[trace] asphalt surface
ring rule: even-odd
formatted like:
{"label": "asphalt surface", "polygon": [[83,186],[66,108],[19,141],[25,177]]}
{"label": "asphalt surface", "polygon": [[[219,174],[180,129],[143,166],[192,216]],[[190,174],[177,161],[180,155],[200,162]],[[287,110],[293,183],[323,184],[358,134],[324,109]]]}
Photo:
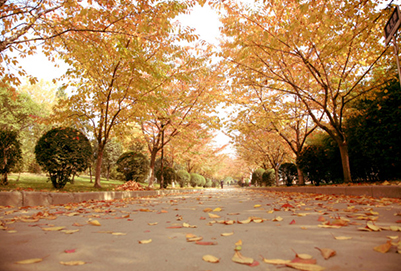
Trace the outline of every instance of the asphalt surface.
{"label": "asphalt surface", "polygon": [[[206,191],[141,198],[123,199],[31,207],[0,207],[0,270],[14,271],[19,270],[214,270],[295,270],[289,266],[268,264],[263,259],[278,259],[310,263],[314,261],[325,270],[401,270],[401,254],[397,253],[401,232],[401,203],[399,199],[383,198],[379,199],[363,196],[342,196],[241,189],[211,189]],[[233,262],[236,246],[242,256],[254,259],[252,266]],[[218,263],[205,262],[202,258],[206,255],[213,255],[219,259]],[[199,244],[187,241],[187,237],[203,237]],[[16,262],[38,258],[38,263],[21,264]],[[326,260],[319,249],[333,254]],[[384,249],[385,253],[374,251]],[[242,245],[235,244],[241,239]],[[74,266],[64,264],[83,264]]]}

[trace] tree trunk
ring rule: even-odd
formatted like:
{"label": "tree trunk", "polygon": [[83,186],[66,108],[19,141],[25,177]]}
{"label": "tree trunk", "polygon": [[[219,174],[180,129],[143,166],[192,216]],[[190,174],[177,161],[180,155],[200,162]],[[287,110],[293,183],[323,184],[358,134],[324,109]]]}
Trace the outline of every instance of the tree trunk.
{"label": "tree trunk", "polygon": [[148,185],[150,188],[154,186],[153,185],[155,178],[155,174],[154,170],[156,159],[157,151],[153,150],[152,150],[151,154],[150,163],[150,172],[149,185]]}
{"label": "tree trunk", "polygon": [[103,153],[103,147],[102,149],[99,145],[98,154],[98,156],[96,161],[95,178],[95,182],[94,187],[97,188],[101,188],[100,180],[101,174],[101,169]]}
{"label": "tree trunk", "polygon": [[303,176],[303,172],[297,165],[297,171],[298,181],[298,185],[303,185],[301,186],[305,185],[304,174]]}
{"label": "tree trunk", "polygon": [[339,150],[340,150],[342,166],[343,170],[344,182],[347,183],[351,183],[352,181],[350,166],[349,159],[348,147],[347,142],[343,141],[344,142],[338,142]]}

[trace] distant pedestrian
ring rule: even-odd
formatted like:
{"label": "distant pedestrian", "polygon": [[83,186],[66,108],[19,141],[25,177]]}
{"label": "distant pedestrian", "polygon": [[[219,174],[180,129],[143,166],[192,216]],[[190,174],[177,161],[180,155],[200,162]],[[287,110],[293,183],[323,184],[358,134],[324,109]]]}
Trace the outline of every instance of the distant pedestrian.
{"label": "distant pedestrian", "polygon": [[219,183],[221,183],[221,189],[223,189],[223,182],[224,184],[223,180]]}

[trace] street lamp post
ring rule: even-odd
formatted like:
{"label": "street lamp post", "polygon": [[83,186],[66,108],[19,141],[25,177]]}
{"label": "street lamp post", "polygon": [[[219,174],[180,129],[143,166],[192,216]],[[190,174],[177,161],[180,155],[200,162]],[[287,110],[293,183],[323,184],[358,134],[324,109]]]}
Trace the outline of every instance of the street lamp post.
{"label": "street lamp post", "polygon": [[160,188],[163,189],[164,189],[164,178],[163,174],[164,160],[163,162],[164,156],[164,123],[162,123],[161,126],[162,131],[161,132],[161,142],[162,146],[161,153],[161,171]]}

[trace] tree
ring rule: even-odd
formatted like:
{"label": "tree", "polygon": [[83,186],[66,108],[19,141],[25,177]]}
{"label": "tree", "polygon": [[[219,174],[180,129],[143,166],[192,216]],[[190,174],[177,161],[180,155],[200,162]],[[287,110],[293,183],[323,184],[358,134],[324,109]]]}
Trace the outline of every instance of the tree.
{"label": "tree", "polygon": [[37,143],[35,150],[36,159],[38,163],[43,169],[49,173],[51,181],[55,189],[63,189],[67,182],[71,181],[71,177],[77,173],[85,170],[89,166],[92,153],[92,148],[88,140],[83,133],[75,129],[67,127],[67,128],[62,127],[60,128],[55,128],[49,131],[42,136]]}
{"label": "tree", "polygon": [[285,163],[281,165],[279,171],[279,175],[280,177],[287,186],[292,186],[293,182],[297,177],[297,167],[295,164],[291,163]]}
{"label": "tree", "polygon": [[382,27],[387,19],[374,1],[356,1],[343,2],[339,5],[337,1],[329,0],[319,1],[268,1],[246,8],[230,2],[224,4],[226,12],[223,16],[223,33],[228,37],[223,44],[223,56],[232,63],[230,74],[233,78],[233,86],[240,88],[251,85],[265,88],[274,93],[284,93],[297,96],[315,123],[335,140],[340,149],[344,180],[351,183],[351,173],[349,164],[348,143],[344,127],[344,119],[350,112],[350,104],[356,98],[383,84],[383,82],[369,80],[372,76],[372,67],[379,65],[385,68],[380,70],[382,80],[387,80],[386,69],[388,58],[383,58],[387,48],[383,48],[380,42],[382,35]]}
{"label": "tree", "polygon": [[255,186],[261,185],[262,183],[262,177],[265,171],[265,169],[261,168],[257,168],[252,174],[251,183]]}
{"label": "tree", "polygon": [[121,144],[114,138],[107,142],[107,143],[105,147],[103,161],[103,166],[106,172],[106,175],[108,181],[112,167],[116,166],[116,164],[123,151]]}
{"label": "tree", "polygon": [[[168,2],[161,2],[142,0],[137,3],[126,1],[115,3],[112,9],[107,2],[99,4],[99,8],[88,11],[92,15],[97,14],[96,22],[109,32],[100,34],[96,32],[70,32],[55,39],[53,45],[62,51],[65,62],[73,67],[66,74],[74,88],[73,95],[67,100],[62,102],[57,113],[62,119],[70,119],[78,125],[84,120],[91,123],[91,132],[96,139],[98,146],[98,154],[96,164],[95,187],[101,187],[100,176],[104,149],[110,138],[135,120],[141,112],[141,106],[147,102],[150,94],[163,85],[172,76],[168,72],[170,65],[171,55],[178,56],[182,51],[179,46],[174,43],[179,39],[193,39],[197,37],[189,34],[187,30],[176,28],[172,25],[172,19],[181,13],[186,11],[190,5],[174,1]],[[80,22],[74,20],[74,23],[85,29],[94,22],[86,19]]]}
{"label": "tree", "polygon": [[201,186],[202,186],[203,181],[204,177],[199,174],[195,173],[190,173],[190,184],[192,187]]}
{"label": "tree", "polygon": [[125,181],[129,181],[142,182],[147,178],[149,170],[149,161],[147,157],[143,154],[139,152],[127,152],[123,153],[117,161],[117,171],[125,175]]}
{"label": "tree", "polygon": [[22,156],[21,145],[17,138],[17,131],[5,130],[0,129],[0,172],[3,176],[0,181],[0,185],[8,185],[8,175],[18,164],[22,160]]}

